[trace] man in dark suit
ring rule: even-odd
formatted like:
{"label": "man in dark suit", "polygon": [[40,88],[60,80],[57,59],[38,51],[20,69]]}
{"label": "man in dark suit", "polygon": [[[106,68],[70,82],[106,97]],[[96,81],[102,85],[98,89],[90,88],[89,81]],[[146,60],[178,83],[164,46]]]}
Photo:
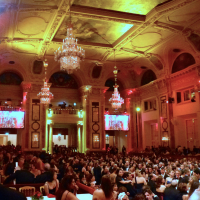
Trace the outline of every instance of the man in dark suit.
{"label": "man in dark suit", "polygon": [[8,184],[15,179],[16,179],[16,184],[32,183],[34,183],[35,177],[34,179],[34,175],[29,171],[29,165],[28,163],[24,163],[24,166],[22,170],[17,170],[16,172],[12,174],[7,178],[6,179],[4,182],[4,184]]}
{"label": "man in dark suit", "polygon": [[49,163],[45,163],[44,168],[45,172],[44,170],[44,173],[41,174],[36,177],[35,182],[38,183],[44,183],[51,180],[51,174],[49,170],[50,170],[50,164]]}
{"label": "man in dark suit", "polygon": [[26,198],[23,193],[21,193],[17,191],[4,186],[1,184],[0,185],[0,199],[5,200],[15,199],[16,200],[26,200]]}
{"label": "man in dark suit", "polygon": [[182,196],[180,195],[179,191],[176,190],[176,185],[177,187],[178,181],[176,180],[172,180],[171,186],[166,188],[164,192],[164,200],[182,200]]}
{"label": "man in dark suit", "polygon": [[98,162],[94,164],[96,165],[95,166],[93,170],[96,182],[96,185],[100,185],[101,181],[101,167],[100,167]]}
{"label": "man in dark suit", "polygon": [[126,161],[125,165],[123,167],[124,172],[125,171],[129,171],[130,165],[129,166],[129,161]]}
{"label": "man in dark suit", "polygon": [[184,169],[183,172],[183,177],[181,181],[183,183],[187,183],[188,185],[189,181],[190,171],[189,169]]}
{"label": "man in dark suit", "polygon": [[163,167],[160,168],[161,172],[161,176],[166,180],[166,179],[168,176],[165,172],[165,168]]}
{"label": "man in dark suit", "polygon": [[174,180],[175,178],[178,182],[178,184],[181,183],[182,179],[181,175],[181,171],[180,170],[176,170],[175,173],[175,175]]}
{"label": "man in dark suit", "polygon": [[156,175],[154,174],[150,174],[149,177],[148,185],[153,193],[156,194],[156,184],[155,183],[156,179]]}

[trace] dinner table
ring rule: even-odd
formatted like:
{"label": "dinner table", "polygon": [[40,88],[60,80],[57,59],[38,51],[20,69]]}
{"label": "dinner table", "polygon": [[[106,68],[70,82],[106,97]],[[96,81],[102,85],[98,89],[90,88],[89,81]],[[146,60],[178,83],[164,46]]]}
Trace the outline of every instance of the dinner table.
{"label": "dinner table", "polygon": [[[92,200],[93,195],[90,194],[90,193],[87,193],[83,194],[77,194],[76,197],[80,200]],[[56,200],[56,198],[55,197],[49,198],[47,196],[43,196],[43,200]],[[32,198],[31,197],[27,197],[27,200],[32,200]]]}

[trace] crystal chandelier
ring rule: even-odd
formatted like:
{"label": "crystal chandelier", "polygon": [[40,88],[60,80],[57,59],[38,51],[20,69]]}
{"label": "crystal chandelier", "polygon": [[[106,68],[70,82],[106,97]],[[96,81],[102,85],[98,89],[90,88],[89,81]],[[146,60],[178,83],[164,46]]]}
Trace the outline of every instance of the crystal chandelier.
{"label": "crystal chandelier", "polygon": [[40,103],[43,104],[49,104],[52,98],[53,98],[53,94],[49,91],[49,87],[51,86],[48,86],[46,76],[46,71],[48,66],[48,62],[45,60],[43,63],[45,70],[45,74],[44,85],[42,89],[41,87],[41,92],[38,92],[40,93],[36,95],[40,98]]}
{"label": "crystal chandelier", "polygon": [[[118,91],[118,87],[119,87],[117,84],[117,75],[118,71],[116,66],[116,62],[115,64],[114,71],[113,71],[115,79],[114,92],[112,95],[112,96],[109,100],[109,101],[111,104],[112,108],[116,110],[120,108],[121,108],[121,104],[125,103],[124,102],[124,99],[120,97],[120,95]],[[114,61],[115,59],[115,50],[114,52]]]}
{"label": "crystal chandelier", "polygon": [[67,36],[63,41],[62,50],[59,46],[58,50],[56,50],[54,60],[60,62],[60,66],[61,70],[65,71],[69,74],[73,73],[73,70],[80,69],[80,61],[84,59],[85,57],[85,52],[80,46],[79,48],[77,44],[77,40],[74,36],[73,31],[73,27],[71,23],[71,18],[70,5],[70,1],[69,4],[69,9],[70,19],[70,23],[67,29]]}

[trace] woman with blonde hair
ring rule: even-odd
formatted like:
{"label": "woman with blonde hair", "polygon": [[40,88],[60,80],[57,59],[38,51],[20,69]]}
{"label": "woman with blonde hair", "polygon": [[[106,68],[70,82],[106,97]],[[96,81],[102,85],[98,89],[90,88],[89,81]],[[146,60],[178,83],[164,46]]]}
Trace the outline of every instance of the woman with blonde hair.
{"label": "woman with blonde hair", "polygon": [[147,185],[147,183],[145,179],[142,175],[140,171],[141,170],[136,170],[135,173],[135,179],[134,177],[132,183],[134,184],[135,188],[137,191],[137,193],[142,193],[142,187],[145,185]]}

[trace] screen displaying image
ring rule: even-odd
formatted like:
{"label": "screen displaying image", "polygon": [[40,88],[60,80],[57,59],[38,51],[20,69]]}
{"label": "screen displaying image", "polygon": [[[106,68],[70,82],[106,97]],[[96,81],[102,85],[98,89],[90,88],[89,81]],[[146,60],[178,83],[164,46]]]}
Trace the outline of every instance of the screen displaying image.
{"label": "screen displaying image", "polygon": [[0,128],[24,128],[24,112],[20,111],[0,111]]}
{"label": "screen displaying image", "polygon": [[127,115],[105,115],[105,130],[121,130],[128,131],[129,129],[129,116]]}

